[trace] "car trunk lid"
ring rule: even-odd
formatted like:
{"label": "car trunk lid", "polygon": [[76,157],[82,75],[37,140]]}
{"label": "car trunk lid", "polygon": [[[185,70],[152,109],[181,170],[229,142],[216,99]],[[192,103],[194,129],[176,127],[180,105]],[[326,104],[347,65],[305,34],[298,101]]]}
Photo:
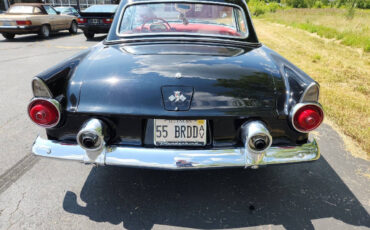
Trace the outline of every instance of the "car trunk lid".
{"label": "car trunk lid", "polygon": [[[85,113],[97,113],[131,115],[164,116],[217,116],[221,115],[230,116],[238,115],[253,116],[260,116],[268,111],[273,112],[275,107],[275,98],[274,83],[272,73],[276,68],[262,50],[209,45],[180,44],[172,45],[101,46],[96,47],[94,51],[81,62],[71,79],[67,97],[77,97],[79,100],[69,100],[69,109]],[[189,106],[182,107],[182,102]]]}
{"label": "car trunk lid", "polygon": [[0,15],[0,26],[15,26],[17,25],[16,21],[23,21],[28,20],[28,15],[20,14],[4,14]]}

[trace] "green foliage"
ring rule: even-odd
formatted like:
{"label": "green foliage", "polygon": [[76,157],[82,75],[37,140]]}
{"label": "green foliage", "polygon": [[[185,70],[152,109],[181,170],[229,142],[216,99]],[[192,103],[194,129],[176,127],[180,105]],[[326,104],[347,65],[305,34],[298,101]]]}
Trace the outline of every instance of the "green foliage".
{"label": "green foliage", "polygon": [[307,31],[311,33],[316,33],[320,36],[325,37],[330,39],[333,38],[337,38],[338,34],[336,30],[335,29],[320,25],[315,25],[311,23],[293,23],[293,26]]}
{"label": "green foliage", "polygon": [[280,8],[281,8],[279,4],[276,2],[270,2],[268,6],[269,10],[269,12],[275,12]]}
{"label": "green foliage", "polygon": [[312,62],[317,63],[321,60],[321,56],[320,55],[316,53],[317,54],[314,54],[312,58]]}
{"label": "green foliage", "polygon": [[350,31],[347,31],[341,32],[333,28],[328,27],[320,25],[316,25],[311,23],[293,23],[292,26],[298,28],[305,30],[311,33],[315,33],[322,37],[324,37],[330,39],[335,39],[340,40],[342,44],[355,47],[363,47],[364,51],[369,52],[370,50],[370,38],[367,36],[357,34]]}
{"label": "green foliage", "polygon": [[361,48],[366,52],[370,52],[370,27],[368,23],[370,20],[370,10],[364,10],[354,9],[356,15],[352,20],[348,20],[346,16],[349,9],[334,9],[326,8],[324,9],[290,9],[280,10],[275,13],[267,14],[262,17],[267,20],[301,29],[311,33],[315,33],[321,37],[337,40],[340,43],[352,47]]}
{"label": "green foliage", "polygon": [[250,0],[248,3],[249,8],[252,14],[252,15],[257,16],[262,15],[268,12],[272,12],[273,13],[277,11],[277,10],[281,8],[278,2],[272,1],[268,3],[265,2],[260,0]]}
{"label": "green foliage", "polygon": [[346,18],[350,20],[354,18],[355,12],[355,8],[353,7],[349,7],[347,11]]}
{"label": "green foliage", "polygon": [[320,1],[315,1],[315,2],[312,8],[323,8],[324,6],[324,4]]}
{"label": "green foliage", "polygon": [[257,0],[250,0],[248,3],[249,8],[252,14],[252,15],[257,16],[261,15],[267,12],[267,4],[264,2]]}
{"label": "green foliage", "polygon": [[282,0],[281,2],[286,5],[294,8],[307,8],[308,6],[308,1],[306,0]]}
{"label": "green foliage", "polygon": [[370,9],[370,0],[361,0],[357,2],[357,8],[364,9]]}
{"label": "green foliage", "polygon": [[[350,8],[370,9],[370,0],[330,0],[332,1],[326,0],[250,0],[249,2],[247,1],[250,8],[255,9],[256,13],[255,15],[259,15],[263,14],[267,12],[271,12],[271,10],[275,10],[280,7],[279,3],[284,6],[296,8],[323,8],[330,7],[345,8],[352,9]],[[349,15],[350,17],[353,13],[355,11],[349,10]],[[272,7],[268,6],[272,4],[274,4]],[[267,6],[263,6],[263,4],[267,5]],[[277,6],[277,8],[273,8]]]}

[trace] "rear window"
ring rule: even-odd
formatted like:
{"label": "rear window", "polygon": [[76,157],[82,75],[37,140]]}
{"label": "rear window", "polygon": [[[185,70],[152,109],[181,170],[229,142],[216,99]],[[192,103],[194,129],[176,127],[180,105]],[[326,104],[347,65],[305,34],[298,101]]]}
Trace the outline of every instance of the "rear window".
{"label": "rear window", "polygon": [[27,13],[31,14],[34,13],[34,7],[32,6],[13,6],[9,8],[8,13]]}
{"label": "rear window", "polygon": [[89,7],[82,11],[85,12],[91,12],[108,13],[115,13],[116,10],[118,5],[94,5]]}
{"label": "rear window", "polygon": [[119,29],[119,34],[123,36],[134,35],[138,35],[151,33],[172,34],[178,34],[176,33],[187,34],[213,35],[220,36],[229,36],[239,38],[243,38],[247,37],[248,33],[246,26],[246,19],[244,14],[238,7],[234,6],[217,4],[197,3],[148,3],[144,4],[136,4],[127,7],[124,12]]}

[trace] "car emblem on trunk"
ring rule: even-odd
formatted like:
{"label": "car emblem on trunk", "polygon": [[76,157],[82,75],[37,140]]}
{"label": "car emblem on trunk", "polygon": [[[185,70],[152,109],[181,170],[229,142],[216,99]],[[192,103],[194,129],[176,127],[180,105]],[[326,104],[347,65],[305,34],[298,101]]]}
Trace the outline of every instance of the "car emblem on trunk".
{"label": "car emblem on trunk", "polygon": [[194,91],[193,87],[189,86],[173,85],[169,85],[171,86],[162,86],[161,89],[163,104],[165,109],[169,111],[186,111],[190,109]]}
{"label": "car emblem on trunk", "polygon": [[172,102],[180,102],[178,101],[184,102],[187,98],[180,92],[182,91],[174,91],[174,94],[170,96],[169,97],[168,99]]}

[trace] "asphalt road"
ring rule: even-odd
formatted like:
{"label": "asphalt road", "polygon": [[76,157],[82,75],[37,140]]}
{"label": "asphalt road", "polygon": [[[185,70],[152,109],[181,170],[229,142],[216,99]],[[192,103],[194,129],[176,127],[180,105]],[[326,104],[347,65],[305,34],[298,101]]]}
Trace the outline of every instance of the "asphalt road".
{"label": "asphalt road", "polygon": [[90,42],[86,41],[83,35],[71,36],[67,33],[60,33],[47,40],[39,40],[37,36],[19,36],[13,43],[0,39],[0,201],[0,229],[189,229],[229,229],[233,228],[280,229],[370,229],[370,179],[364,175],[369,174],[370,162],[355,158],[345,151],[341,137],[326,123],[319,130],[317,135],[323,157],[313,163],[267,167],[256,170],[230,169],[174,172],[112,167],[95,167],[77,163],[37,158],[31,155],[31,146],[38,133],[44,134],[44,130],[31,124],[26,114],[26,107],[32,95],[30,83],[33,76],[70,56],[99,42],[102,37]]}

